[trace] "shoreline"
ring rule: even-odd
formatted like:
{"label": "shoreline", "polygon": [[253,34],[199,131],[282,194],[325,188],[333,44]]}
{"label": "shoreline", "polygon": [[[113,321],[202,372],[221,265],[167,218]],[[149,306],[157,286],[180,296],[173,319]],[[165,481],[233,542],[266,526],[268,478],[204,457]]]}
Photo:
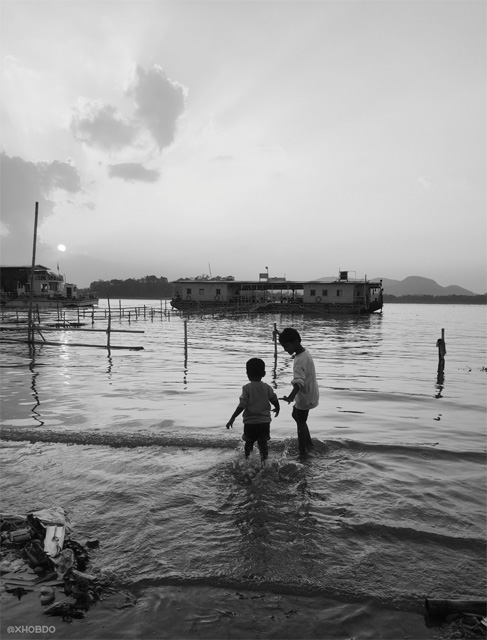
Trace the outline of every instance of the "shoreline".
{"label": "shoreline", "polygon": [[144,640],[155,637],[173,640],[216,639],[248,640],[255,638],[273,638],[281,640],[345,640],[365,638],[380,638],[384,640],[432,640],[438,637],[438,628],[427,628],[423,614],[386,608],[373,602],[347,603],[322,597],[275,593],[269,590],[257,591],[227,589],[205,585],[193,586],[168,585],[145,588],[138,594],[137,601],[133,606],[127,606],[121,594],[110,595],[89,610],[83,619],[64,623],[61,618],[44,615],[36,592],[29,593],[20,600],[11,594],[2,593],[1,600],[3,612],[1,626],[2,637],[7,637],[8,626],[50,628],[52,633],[15,632],[15,638],[50,637],[66,640],[101,640],[131,638]]}

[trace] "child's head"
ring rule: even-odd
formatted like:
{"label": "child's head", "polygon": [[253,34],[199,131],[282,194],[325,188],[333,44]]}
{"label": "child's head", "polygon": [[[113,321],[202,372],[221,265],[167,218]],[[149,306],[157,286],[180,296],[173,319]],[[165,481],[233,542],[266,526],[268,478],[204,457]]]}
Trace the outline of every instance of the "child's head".
{"label": "child's head", "polygon": [[246,362],[246,367],[247,375],[250,380],[261,380],[265,375],[265,365],[264,361],[259,358],[252,358]]}
{"label": "child's head", "polygon": [[290,354],[294,353],[300,349],[301,341],[301,337],[299,333],[296,329],[292,328],[286,328],[281,332],[279,334],[279,341],[284,350]]}

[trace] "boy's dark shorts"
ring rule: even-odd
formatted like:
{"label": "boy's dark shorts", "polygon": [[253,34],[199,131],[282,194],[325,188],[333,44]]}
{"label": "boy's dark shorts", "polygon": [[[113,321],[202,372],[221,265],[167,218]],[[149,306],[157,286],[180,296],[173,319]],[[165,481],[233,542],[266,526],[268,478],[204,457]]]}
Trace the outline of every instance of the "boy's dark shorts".
{"label": "boy's dark shorts", "polygon": [[257,441],[265,441],[270,440],[270,423],[260,423],[256,424],[244,424],[244,434],[241,438],[250,444],[252,444]]}

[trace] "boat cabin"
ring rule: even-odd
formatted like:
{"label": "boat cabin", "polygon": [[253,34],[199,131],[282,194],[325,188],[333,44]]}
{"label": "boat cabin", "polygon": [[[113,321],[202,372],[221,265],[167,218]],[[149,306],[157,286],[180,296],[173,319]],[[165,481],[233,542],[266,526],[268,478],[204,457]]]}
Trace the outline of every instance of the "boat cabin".
{"label": "boat cabin", "polygon": [[284,278],[262,278],[257,281],[237,281],[231,277],[214,280],[192,279],[179,280],[174,283],[175,293],[172,304],[175,308],[189,310],[193,307],[199,308],[221,306],[250,311],[270,310],[271,306],[284,311],[289,307],[305,309],[311,311],[317,309],[344,312],[370,312],[382,307],[382,282],[372,282],[365,280],[348,280],[348,272],[340,272],[339,279],[328,282],[318,280],[304,282],[288,281]]}
{"label": "boat cabin", "polygon": [[[34,265],[33,296],[37,299],[41,298],[50,299],[63,298],[76,299],[77,295],[77,286],[73,284],[65,284],[63,276],[55,273],[44,266]],[[0,267],[2,293],[18,298],[26,298],[30,297],[31,289],[31,280],[32,266],[20,266],[18,267]]]}

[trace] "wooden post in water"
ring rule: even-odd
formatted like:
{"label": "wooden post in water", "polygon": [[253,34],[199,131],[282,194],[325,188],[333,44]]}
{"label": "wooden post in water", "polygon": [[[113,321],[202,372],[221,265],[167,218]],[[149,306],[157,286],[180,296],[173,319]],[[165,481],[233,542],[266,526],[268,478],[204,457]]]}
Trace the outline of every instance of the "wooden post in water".
{"label": "wooden post in water", "polygon": [[445,332],[445,328],[441,328],[441,338],[438,339],[437,342],[439,361],[439,363],[444,363],[444,358],[446,354]]}
{"label": "wooden post in water", "polygon": [[274,323],[273,337],[274,343],[274,355],[276,362],[277,360],[277,335],[278,337],[277,325],[278,324]]}
{"label": "wooden post in water", "polygon": [[30,279],[30,297],[29,301],[28,324],[28,342],[34,342],[34,328],[33,309],[34,277],[36,254],[36,239],[37,235],[38,215],[38,201],[35,204],[35,210],[34,231],[33,242],[32,261]]}
{"label": "wooden post in water", "polygon": [[442,372],[444,370],[445,362],[446,349],[445,336],[445,331],[443,327],[441,330],[441,338],[438,339],[436,345],[438,348],[438,359],[439,357],[438,366],[438,372]]}
{"label": "wooden post in water", "polygon": [[184,320],[184,347],[185,361],[185,365],[186,367],[187,357],[187,352],[188,354],[187,345],[187,320]]}
{"label": "wooden post in water", "polygon": [[107,336],[107,349],[110,350],[110,342],[111,322],[111,321],[110,300],[108,296],[107,298],[108,306],[108,317],[107,332],[106,330]]}

